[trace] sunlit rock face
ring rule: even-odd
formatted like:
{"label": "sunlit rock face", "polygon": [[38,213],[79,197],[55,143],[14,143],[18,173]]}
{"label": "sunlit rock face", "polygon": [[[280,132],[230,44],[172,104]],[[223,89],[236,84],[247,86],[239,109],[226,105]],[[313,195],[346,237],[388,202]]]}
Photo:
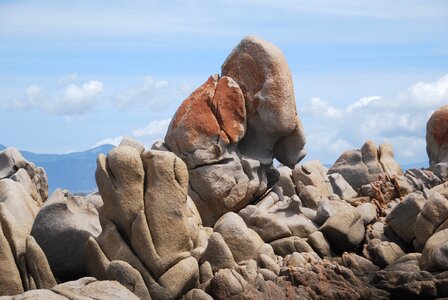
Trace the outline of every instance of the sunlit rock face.
{"label": "sunlit rock face", "polygon": [[305,136],[297,113],[291,74],[282,51],[272,44],[253,35],[243,39],[228,57],[222,66],[222,76],[213,75],[182,103],[172,120],[165,138],[165,146],[184,160],[188,167],[190,175],[190,194],[196,204],[205,224],[211,225],[226,212],[239,210],[258,197],[262,196],[278,179],[279,173],[271,166],[274,158],[291,168],[304,157]]}
{"label": "sunlit rock face", "polygon": [[429,159],[430,166],[432,167],[439,163],[448,163],[448,105],[445,105],[436,110],[431,116],[427,123],[426,130],[426,138],[427,148],[426,148]]}

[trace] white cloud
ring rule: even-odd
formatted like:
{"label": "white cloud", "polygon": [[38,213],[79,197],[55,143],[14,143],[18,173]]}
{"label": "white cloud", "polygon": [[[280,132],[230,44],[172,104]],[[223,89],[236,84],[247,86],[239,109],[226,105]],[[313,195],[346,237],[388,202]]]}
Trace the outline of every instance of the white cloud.
{"label": "white cloud", "polygon": [[338,118],[343,116],[343,111],[340,109],[333,106],[328,102],[317,97],[314,97],[309,101],[305,103],[303,108],[303,112],[315,115],[319,115],[331,118]]}
{"label": "white cloud", "polygon": [[413,85],[406,91],[400,94],[398,98],[400,106],[401,105],[411,106],[415,109],[433,109],[437,106],[441,105],[446,104],[448,97],[448,74],[447,74],[434,82],[420,82]]}
{"label": "white cloud", "polygon": [[326,163],[332,163],[345,150],[353,148],[360,148],[366,140],[374,140],[377,144],[388,141],[394,145],[397,160],[404,162],[421,162],[427,160],[425,148],[425,133],[426,123],[432,112],[440,106],[448,103],[448,74],[433,82],[420,82],[415,84],[395,97],[386,97],[376,96],[364,97],[345,106],[340,107],[334,106],[328,101],[324,101],[317,98],[313,98],[303,104],[303,109],[299,109],[308,139],[308,159],[319,159]]}
{"label": "white cloud", "polygon": [[381,97],[377,96],[372,96],[368,97],[364,97],[357,101],[351,104],[347,107],[347,111],[349,112],[353,112],[355,110],[366,106],[375,101],[381,100]]}
{"label": "white cloud", "polygon": [[29,107],[33,107],[38,105],[38,103],[43,99],[41,99],[43,95],[43,91],[42,87],[35,85],[31,85],[26,89],[24,98],[19,100],[13,100],[11,105],[15,108],[20,109],[25,109]]}
{"label": "white cloud", "polygon": [[116,146],[118,146],[121,142],[123,138],[123,136],[117,136],[117,137],[105,139],[102,140],[97,142],[93,147],[94,148],[102,145],[109,144]]}
{"label": "white cloud", "polygon": [[96,97],[103,92],[103,84],[98,81],[92,80],[80,86],[74,84],[70,84],[66,87],[64,92],[62,98],[56,99],[52,101],[47,101],[47,110],[53,113],[60,114],[64,115],[81,114],[85,113],[93,104]]}
{"label": "white cloud", "polygon": [[133,135],[137,137],[148,137],[152,136],[153,137],[157,135],[164,135],[167,130],[171,120],[171,118],[167,118],[165,119],[155,120],[151,121],[148,125],[142,128],[137,129],[133,131]]}
{"label": "white cloud", "polygon": [[12,101],[12,107],[19,109],[39,109],[48,113],[67,116],[82,115],[90,109],[94,105],[97,98],[104,90],[103,85],[100,81],[92,80],[81,85],[77,85],[73,83],[69,84],[61,91],[54,93],[49,93],[39,86],[32,85],[26,89],[24,99]]}

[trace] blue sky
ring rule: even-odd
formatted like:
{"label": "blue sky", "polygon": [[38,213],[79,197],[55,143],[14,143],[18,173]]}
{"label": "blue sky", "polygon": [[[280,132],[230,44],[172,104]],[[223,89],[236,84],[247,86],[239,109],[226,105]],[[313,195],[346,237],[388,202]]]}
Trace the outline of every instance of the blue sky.
{"label": "blue sky", "polygon": [[61,153],[86,149],[105,142],[117,142],[121,136],[131,136],[150,146],[155,139],[163,137],[170,119],[181,102],[211,74],[220,72],[220,66],[235,45],[246,35],[254,34],[271,41],[282,49],[289,63],[294,79],[297,107],[307,135],[308,160],[317,159],[330,164],[345,150],[360,147],[364,141],[370,139],[378,143],[389,140],[395,147],[397,160],[403,163],[426,161],[425,144],[425,122],[434,109],[448,102],[448,1],[299,1],[287,0],[185,1],[10,1],[0,0],[0,144],[37,152]]}

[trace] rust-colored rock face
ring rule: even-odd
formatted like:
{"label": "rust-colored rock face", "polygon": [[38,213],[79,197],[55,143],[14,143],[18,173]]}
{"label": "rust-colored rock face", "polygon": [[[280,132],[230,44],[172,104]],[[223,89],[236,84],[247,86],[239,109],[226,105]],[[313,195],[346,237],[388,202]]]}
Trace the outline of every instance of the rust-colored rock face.
{"label": "rust-colored rock face", "polygon": [[[231,53],[222,66],[222,75],[231,77],[239,84],[244,94],[246,101],[248,126],[246,135],[240,143],[239,148],[242,153],[258,159],[265,164],[269,164],[275,156],[283,164],[293,167],[304,155],[303,149],[305,142],[305,138],[302,127],[297,115],[293,85],[290,71],[285,58],[280,49],[269,42],[254,36],[248,36],[242,40],[238,46]],[[283,147],[275,149],[279,141]]]}
{"label": "rust-colored rock face", "polygon": [[238,84],[231,78],[224,76],[218,82],[212,104],[214,109],[215,116],[219,124],[221,130],[221,134],[227,143],[236,143],[242,138],[245,132],[246,124],[246,111],[244,98]]}
{"label": "rust-colored rock face", "polygon": [[225,150],[224,148],[229,144],[238,142],[244,134],[246,126],[246,112],[244,98],[241,90],[234,80],[228,77],[218,78],[218,74],[210,77],[207,81],[190,95],[181,105],[173,118],[165,138],[165,142],[169,149],[179,155],[187,164],[191,168],[199,164],[203,164],[203,160],[212,161],[216,161]]}
{"label": "rust-colored rock face", "polygon": [[278,179],[278,173],[272,166],[274,157],[286,165],[292,167],[304,156],[305,139],[302,127],[297,115],[291,74],[284,56],[278,48],[268,42],[253,36],[249,36],[243,39],[227,58],[222,67],[222,77],[212,76],[183,102],[177,111],[166,134],[164,147],[179,156],[188,166],[190,177],[190,194],[196,204],[205,224],[211,225],[226,212],[239,210],[251,201],[265,193]]}
{"label": "rust-colored rock face", "polygon": [[441,107],[433,113],[427,123],[426,132],[427,152],[431,166],[441,162],[448,162],[448,105],[446,105]]}

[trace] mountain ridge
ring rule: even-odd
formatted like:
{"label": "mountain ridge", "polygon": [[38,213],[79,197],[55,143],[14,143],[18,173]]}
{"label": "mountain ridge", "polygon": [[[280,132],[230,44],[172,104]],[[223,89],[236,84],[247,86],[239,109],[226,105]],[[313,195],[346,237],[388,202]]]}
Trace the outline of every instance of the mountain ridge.
{"label": "mountain ridge", "polygon": [[[89,193],[97,191],[97,187],[95,178],[96,160],[100,153],[106,154],[116,146],[109,144],[105,144],[84,151],[80,151],[63,154],[42,154],[24,150],[20,150],[25,159],[32,162],[38,166],[44,168],[48,178],[49,186],[49,193],[53,192],[58,188],[67,189],[74,193]],[[8,147],[0,144],[0,152]]]}

